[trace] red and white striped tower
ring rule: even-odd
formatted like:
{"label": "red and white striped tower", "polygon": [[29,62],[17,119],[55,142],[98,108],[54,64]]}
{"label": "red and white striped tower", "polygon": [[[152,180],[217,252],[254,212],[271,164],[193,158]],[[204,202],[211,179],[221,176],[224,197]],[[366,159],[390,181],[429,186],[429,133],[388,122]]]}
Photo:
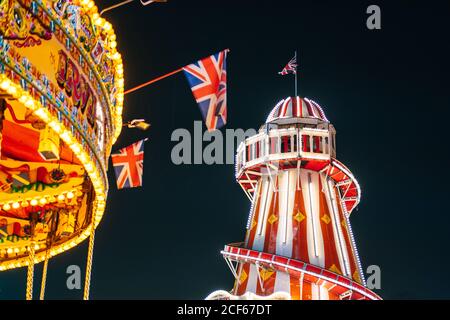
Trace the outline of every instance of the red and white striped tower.
{"label": "red and white striped tower", "polygon": [[366,287],[349,219],[351,213],[360,201],[360,186],[348,168],[336,159],[335,130],[318,104],[306,98],[290,97],[279,102],[273,109],[257,135],[247,138],[238,148],[236,159],[236,178],[251,202],[245,242],[226,245],[222,253],[236,279],[231,293],[220,290],[209,295],[207,299],[235,299],[262,298],[315,300],[362,299],[376,300],[381,298]]}

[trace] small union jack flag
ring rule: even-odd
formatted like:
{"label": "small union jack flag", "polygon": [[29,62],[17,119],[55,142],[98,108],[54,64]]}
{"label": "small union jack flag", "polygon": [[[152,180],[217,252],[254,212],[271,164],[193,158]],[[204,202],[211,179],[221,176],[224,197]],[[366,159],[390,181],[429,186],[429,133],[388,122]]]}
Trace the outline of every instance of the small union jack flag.
{"label": "small union jack flag", "polygon": [[282,75],[286,75],[290,73],[296,74],[297,72],[297,56],[295,55],[288,63],[279,74]]}
{"label": "small union jack flag", "polygon": [[225,50],[198,61],[183,68],[186,77],[191,87],[192,92],[198,104],[207,128],[210,131],[220,128],[226,124],[227,116],[227,109],[226,84],[227,80],[226,69],[226,57],[228,50]]}
{"label": "small union jack flag", "polygon": [[144,142],[148,139],[143,139],[128,146],[119,150],[118,153],[111,154],[112,161],[116,177],[117,187],[118,189],[138,187],[142,186],[143,167],[144,155]]}

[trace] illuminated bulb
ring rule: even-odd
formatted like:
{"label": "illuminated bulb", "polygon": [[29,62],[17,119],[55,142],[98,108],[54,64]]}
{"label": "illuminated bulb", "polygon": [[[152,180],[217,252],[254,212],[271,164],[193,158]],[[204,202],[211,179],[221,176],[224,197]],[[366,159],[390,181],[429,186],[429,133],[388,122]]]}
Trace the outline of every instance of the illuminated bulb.
{"label": "illuminated bulb", "polygon": [[104,25],[104,28],[107,32],[112,30],[112,25],[108,22],[107,21]]}
{"label": "illuminated bulb", "polygon": [[18,209],[20,206],[19,202],[15,202],[12,204],[12,208],[14,209]]}
{"label": "illuminated bulb", "polygon": [[115,49],[117,45],[116,41],[112,41],[110,44],[110,47],[114,49],[114,47]]}
{"label": "illuminated bulb", "polygon": [[8,80],[4,80],[0,85],[0,89],[1,88],[4,90],[8,90],[10,87],[10,82]]}
{"label": "illuminated bulb", "polygon": [[59,203],[60,202],[64,201],[65,197],[63,194],[59,194],[61,195],[58,195],[57,200],[58,198]]}
{"label": "illuminated bulb", "polygon": [[43,122],[48,122],[49,118],[47,113],[46,113],[45,109],[41,108],[39,109],[38,109],[33,113],[36,115],[43,120],[45,121]]}
{"label": "illuminated bulb", "polygon": [[32,199],[30,202],[31,206],[36,206],[38,203],[39,202],[35,199]]}
{"label": "illuminated bulb", "polygon": [[45,205],[47,203],[47,199],[44,197],[42,197],[39,201],[39,202],[41,205]]}
{"label": "illuminated bulb", "polygon": [[17,92],[17,90],[15,86],[10,86],[7,90],[7,92],[13,96],[16,96]]}
{"label": "illuminated bulb", "polygon": [[55,121],[53,121],[49,123],[49,125],[56,133],[60,133],[62,131],[62,127],[61,124]]}
{"label": "illuminated bulb", "polygon": [[11,209],[11,206],[7,203],[3,205],[3,210],[7,211]]}
{"label": "illuminated bulb", "polygon": [[71,148],[75,154],[78,154],[81,150],[79,146],[79,145],[74,143],[74,144],[71,145]]}
{"label": "illuminated bulb", "polygon": [[121,57],[120,53],[116,52],[115,52],[112,57],[113,60],[119,60]]}
{"label": "illuminated bulb", "polygon": [[84,163],[86,162],[87,158],[86,153],[82,152],[83,153],[80,153],[78,157],[81,162]]}
{"label": "illuminated bulb", "polygon": [[29,98],[25,95],[22,95],[18,98],[19,102],[20,102],[24,104],[28,99]]}
{"label": "illuminated bulb", "polygon": [[72,199],[74,197],[74,193],[70,191],[68,192],[67,193],[67,197],[68,199]]}
{"label": "illuminated bulb", "polygon": [[28,98],[26,102],[25,101],[25,105],[27,108],[34,109],[35,105],[34,100],[32,98]]}
{"label": "illuminated bulb", "polygon": [[71,139],[69,131],[65,130],[60,136],[62,140],[63,140],[68,143],[70,143],[72,139]]}
{"label": "illuminated bulb", "polygon": [[29,205],[27,201],[23,201],[21,204],[22,207],[27,207]]}
{"label": "illuminated bulb", "polygon": [[13,252],[12,248],[8,248],[7,251],[8,254],[11,254]]}

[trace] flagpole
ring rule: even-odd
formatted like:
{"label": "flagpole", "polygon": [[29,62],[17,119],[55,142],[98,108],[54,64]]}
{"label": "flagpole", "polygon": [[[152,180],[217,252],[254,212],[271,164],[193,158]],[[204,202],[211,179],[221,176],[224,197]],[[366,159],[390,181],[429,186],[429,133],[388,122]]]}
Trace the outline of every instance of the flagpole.
{"label": "flagpole", "polygon": [[144,83],[140,85],[134,87],[125,91],[124,94],[125,95],[129,93],[133,92],[144,87],[154,83],[170,76],[182,71],[183,69],[184,68],[180,68],[178,69],[161,76]]}
{"label": "flagpole", "polygon": [[[104,13],[114,9],[135,1],[136,0],[127,0],[123,1],[114,5],[112,5],[104,9],[100,12],[99,16],[102,16]],[[166,0],[150,0],[146,1],[140,0],[141,4],[144,6],[146,6],[152,3],[157,2],[161,2],[159,3],[166,2],[168,1]]]}
{"label": "flagpole", "polygon": [[[149,85],[168,77],[182,71],[183,71],[184,66],[173,71],[156,78],[137,86],[127,90],[124,93],[124,95],[135,91]],[[230,52],[230,49],[226,49],[222,51],[225,51],[226,53]],[[162,1],[164,0],[160,0],[158,1]]]}
{"label": "flagpole", "polygon": [[[295,97],[297,97],[297,66],[296,64],[295,71]],[[297,65],[297,51],[295,51],[295,59]]]}
{"label": "flagpole", "polygon": [[123,1],[114,5],[108,7],[102,10],[99,15],[100,16],[104,13],[106,12],[122,6],[134,1],[135,0],[127,0]]}

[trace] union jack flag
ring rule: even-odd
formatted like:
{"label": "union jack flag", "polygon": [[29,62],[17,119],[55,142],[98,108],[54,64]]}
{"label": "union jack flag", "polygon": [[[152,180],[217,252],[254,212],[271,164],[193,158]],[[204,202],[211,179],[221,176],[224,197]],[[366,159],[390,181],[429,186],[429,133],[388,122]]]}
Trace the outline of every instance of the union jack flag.
{"label": "union jack flag", "polygon": [[144,155],[144,142],[148,139],[143,139],[128,146],[119,150],[118,153],[111,154],[112,161],[116,177],[117,189],[130,188],[142,186],[143,167]]}
{"label": "union jack flag", "polygon": [[228,50],[225,50],[198,61],[183,68],[186,77],[191,87],[192,92],[198,104],[207,128],[210,131],[220,128],[226,124],[227,117],[226,84],[227,79],[226,70],[226,57]]}
{"label": "union jack flag", "polygon": [[288,63],[279,74],[282,75],[286,75],[290,73],[296,74],[297,72],[297,56],[295,55]]}

